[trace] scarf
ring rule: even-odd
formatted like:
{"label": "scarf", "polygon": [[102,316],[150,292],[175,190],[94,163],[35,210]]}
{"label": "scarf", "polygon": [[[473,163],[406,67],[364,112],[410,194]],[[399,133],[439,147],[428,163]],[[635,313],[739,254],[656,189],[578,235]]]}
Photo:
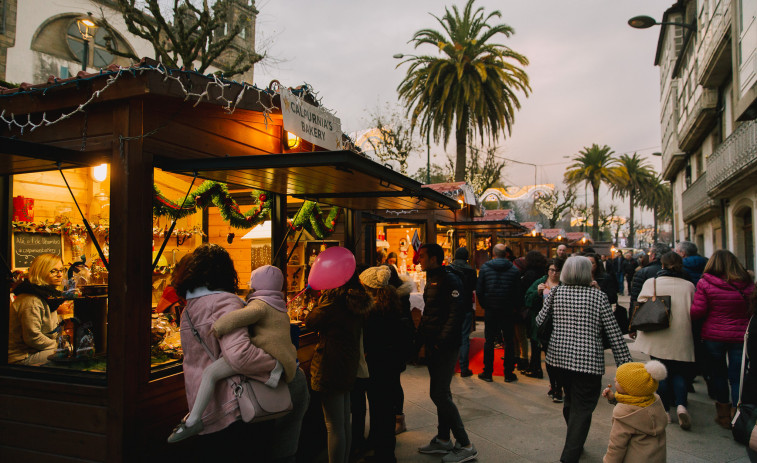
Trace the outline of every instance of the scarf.
{"label": "scarf", "polygon": [[51,312],[55,312],[65,300],[62,296],[62,292],[58,290],[53,285],[39,285],[33,284],[27,280],[24,280],[16,286],[13,292],[17,296],[21,294],[29,294],[38,298],[48,305]]}
{"label": "scarf", "polygon": [[655,402],[655,398],[654,394],[647,396],[634,396],[618,393],[620,392],[615,392],[614,396],[616,401],[620,403],[636,406],[643,408],[647,407],[651,405]]}
{"label": "scarf", "polygon": [[281,291],[269,290],[257,290],[247,296],[247,301],[248,305],[253,299],[260,300],[278,310],[285,313],[287,312],[286,303],[283,297],[283,293]]}

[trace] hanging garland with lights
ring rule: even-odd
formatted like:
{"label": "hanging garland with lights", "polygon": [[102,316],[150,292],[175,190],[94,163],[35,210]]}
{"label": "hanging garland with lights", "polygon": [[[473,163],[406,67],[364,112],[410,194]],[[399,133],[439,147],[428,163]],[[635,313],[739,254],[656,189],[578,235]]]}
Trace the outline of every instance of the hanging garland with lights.
{"label": "hanging garland with lights", "polygon": [[[242,213],[236,201],[229,195],[227,186],[221,182],[206,181],[190,194],[182,205],[167,198],[161,193],[157,186],[153,185],[154,194],[153,199],[153,216],[158,217],[167,216],[173,218],[182,218],[195,213],[197,209],[213,205],[218,207],[222,218],[235,228],[248,229],[261,223],[269,218],[272,205],[272,194],[259,190],[254,190],[251,194],[255,207],[246,213]],[[333,207],[326,216],[315,201],[305,201],[294,217],[290,224],[293,229],[299,230],[303,228],[317,239],[324,239],[333,233],[342,208]]]}

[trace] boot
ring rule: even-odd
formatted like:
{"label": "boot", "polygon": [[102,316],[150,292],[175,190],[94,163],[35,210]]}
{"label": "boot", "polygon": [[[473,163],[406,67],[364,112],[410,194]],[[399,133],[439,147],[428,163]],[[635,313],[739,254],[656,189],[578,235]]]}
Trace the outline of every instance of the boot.
{"label": "boot", "polygon": [[715,422],[724,428],[730,430],[731,428],[730,424],[731,410],[731,403],[725,403],[715,402],[717,416]]}
{"label": "boot", "polygon": [[405,421],[405,414],[395,415],[396,422],[395,423],[395,435],[398,434],[405,432],[407,429]]}

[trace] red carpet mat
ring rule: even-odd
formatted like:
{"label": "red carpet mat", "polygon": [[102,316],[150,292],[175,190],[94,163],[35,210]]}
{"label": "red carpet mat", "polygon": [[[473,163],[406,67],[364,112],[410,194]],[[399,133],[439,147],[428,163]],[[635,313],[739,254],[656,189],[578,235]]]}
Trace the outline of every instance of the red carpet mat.
{"label": "red carpet mat", "polygon": [[[483,357],[484,338],[471,338],[470,341],[469,364],[469,368],[476,374],[483,372]],[[495,348],[494,352],[493,371],[493,376],[504,376],[504,367],[502,358],[504,355],[504,349],[500,348]],[[460,372],[459,363],[456,367],[456,372]]]}

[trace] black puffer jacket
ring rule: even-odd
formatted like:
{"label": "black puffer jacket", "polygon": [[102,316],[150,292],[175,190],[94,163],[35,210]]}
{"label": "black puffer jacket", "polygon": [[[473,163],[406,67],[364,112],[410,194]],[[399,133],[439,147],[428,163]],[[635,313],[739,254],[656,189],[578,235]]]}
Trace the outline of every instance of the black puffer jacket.
{"label": "black puffer jacket", "polygon": [[630,302],[632,309],[642,288],[644,283],[648,279],[653,278],[657,276],[658,272],[662,270],[661,260],[657,259],[635,273],[630,291]]}
{"label": "black puffer jacket", "polygon": [[455,259],[450,266],[453,270],[457,271],[459,277],[460,277],[463,284],[463,303],[472,310],[474,310],[472,302],[473,302],[473,293],[476,289],[477,276],[475,271],[465,260],[459,259]]}
{"label": "black puffer jacket", "polygon": [[437,267],[426,272],[426,285],[424,291],[424,310],[418,330],[422,342],[425,343],[427,349],[450,348],[458,348],[461,344],[462,319],[468,309],[463,302],[463,286],[462,282],[455,272],[445,267]]}
{"label": "black puffer jacket", "polygon": [[310,367],[312,389],[317,391],[328,392],[346,392],[352,389],[357,372],[359,357],[359,342],[365,318],[371,307],[371,299],[362,287],[352,288],[341,287],[336,289],[325,291],[318,303],[305,320],[305,324],[308,328],[318,331],[319,339]]}
{"label": "black puffer jacket", "polygon": [[504,258],[496,258],[485,263],[480,269],[476,289],[476,294],[480,304],[485,310],[504,310],[507,314],[512,314],[516,308],[519,308],[519,301],[518,294],[519,290],[520,272],[510,261]]}

